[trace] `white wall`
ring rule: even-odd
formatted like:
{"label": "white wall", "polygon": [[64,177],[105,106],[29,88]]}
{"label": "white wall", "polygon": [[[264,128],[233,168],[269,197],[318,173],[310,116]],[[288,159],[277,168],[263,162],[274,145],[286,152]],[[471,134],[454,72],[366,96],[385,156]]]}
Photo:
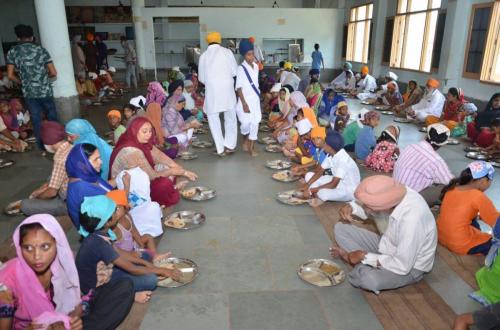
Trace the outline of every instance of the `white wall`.
{"label": "white wall", "polygon": [[2,0],[0,7],[0,39],[4,42],[15,42],[17,38],[14,32],[14,27],[19,24],[31,25],[37,38],[39,37],[35,10],[33,0]]}
{"label": "white wall", "polygon": [[[340,65],[341,41],[341,34],[334,31],[342,31],[343,10],[331,9],[271,9],[255,8],[249,9],[227,8],[142,8],[142,18],[145,23],[144,36],[146,48],[146,69],[154,68],[153,28],[152,27],[153,17],[170,17],[195,16],[199,18],[201,29],[206,26],[207,31],[219,31],[223,37],[242,37],[255,36],[257,44],[262,44],[262,38],[304,38],[304,51],[307,55],[312,52],[314,43],[319,42],[325,59],[325,67],[332,68]],[[205,37],[206,32],[200,30],[200,39],[202,48],[206,47]],[[279,25],[277,20],[285,17],[285,25]]]}
{"label": "white wall", "polygon": [[[395,15],[397,0],[374,1],[374,14],[371,56],[369,66],[374,76],[380,76],[389,70],[395,72],[401,81],[417,80],[422,86],[430,76],[438,78],[442,84],[440,90],[445,91],[452,87],[459,87],[463,88],[467,97],[487,101],[496,92],[500,90],[500,86],[482,83],[474,79],[463,78],[462,73],[467,43],[470,16],[473,4],[489,2],[488,0],[442,0],[442,9],[446,9],[447,14],[441,52],[439,72],[431,73],[417,72],[391,68],[381,64],[385,29],[385,18]],[[365,0],[346,0],[346,13],[344,21],[348,21],[348,12],[351,7],[364,4],[370,2]],[[358,63],[353,63],[354,70],[359,70],[362,65]]]}

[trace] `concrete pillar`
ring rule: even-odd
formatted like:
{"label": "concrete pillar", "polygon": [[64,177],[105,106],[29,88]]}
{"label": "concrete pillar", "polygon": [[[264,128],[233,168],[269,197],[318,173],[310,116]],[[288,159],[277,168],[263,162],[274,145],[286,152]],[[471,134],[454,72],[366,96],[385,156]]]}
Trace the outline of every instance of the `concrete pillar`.
{"label": "concrete pillar", "polygon": [[74,78],[71,51],[66,17],[64,0],[36,0],[34,1],[41,43],[43,47],[47,49],[51,56],[57,71],[57,77],[53,83],[54,98],[57,108],[60,121],[64,123],[73,118],[80,117],[80,106]]}
{"label": "concrete pillar", "polygon": [[147,22],[143,20],[142,14],[142,10],[145,6],[145,0],[131,0],[132,13],[134,26],[135,44],[137,57],[137,61],[139,73],[139,77],[143,80],[145,78],[144,73],[144,69],[146,65],[145,59],[146,60],[144,40],[144,29],[147,28]]}
{"label": "concrete pillar", "polygon": [[372,17],[373,27],[371,45],[371,57],[369,62],[372,69],[372,75],[376,77],[382,74],[386,74],[382,70],[382,64],[381,66],[383,52],[384,42],[385,25],[387,16],[388,6],[387,1],[375,1],[373,4],[373,13]]}

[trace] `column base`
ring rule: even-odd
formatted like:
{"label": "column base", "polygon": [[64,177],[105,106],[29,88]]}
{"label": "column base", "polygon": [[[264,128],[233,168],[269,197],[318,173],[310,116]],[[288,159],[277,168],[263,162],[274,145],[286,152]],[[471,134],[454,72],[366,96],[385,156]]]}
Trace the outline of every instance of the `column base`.
{"label": "column base", "polygon": [[54,97],[54,99],[56,106],[59,120],[63,125],[72,119],[81,117],[80,110],[80,105],[79,98],[76,94],[75,96],[65,97]]}

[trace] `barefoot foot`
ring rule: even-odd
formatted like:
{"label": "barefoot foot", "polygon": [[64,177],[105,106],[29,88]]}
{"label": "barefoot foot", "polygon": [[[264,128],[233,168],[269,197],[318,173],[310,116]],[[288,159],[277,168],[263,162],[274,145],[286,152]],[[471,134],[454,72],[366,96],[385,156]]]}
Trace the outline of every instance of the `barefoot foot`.
{"label": "barefoot foot", "polygon": [[346,261],[347,261],[348,253],[343,249],[337,246],[332,246],[329,250],[332,258],[340,258]]}
{"label": "barefoot foot", "polygon": [[136,292],[134,301],[138,303],[145,303],[149,301],[151,297],[152,293],[151,291],[142,291],[140,292]]}

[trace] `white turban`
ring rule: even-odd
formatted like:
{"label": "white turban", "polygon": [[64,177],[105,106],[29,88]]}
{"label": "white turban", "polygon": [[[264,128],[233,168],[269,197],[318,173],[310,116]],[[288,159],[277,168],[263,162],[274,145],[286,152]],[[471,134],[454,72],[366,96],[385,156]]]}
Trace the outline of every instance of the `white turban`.
{"label": "white turban", "polygon": [[312,125],[309,120],[305,118],[297,122],[295,125],[300,136],[304,135],[310,132],[312,128]]}

